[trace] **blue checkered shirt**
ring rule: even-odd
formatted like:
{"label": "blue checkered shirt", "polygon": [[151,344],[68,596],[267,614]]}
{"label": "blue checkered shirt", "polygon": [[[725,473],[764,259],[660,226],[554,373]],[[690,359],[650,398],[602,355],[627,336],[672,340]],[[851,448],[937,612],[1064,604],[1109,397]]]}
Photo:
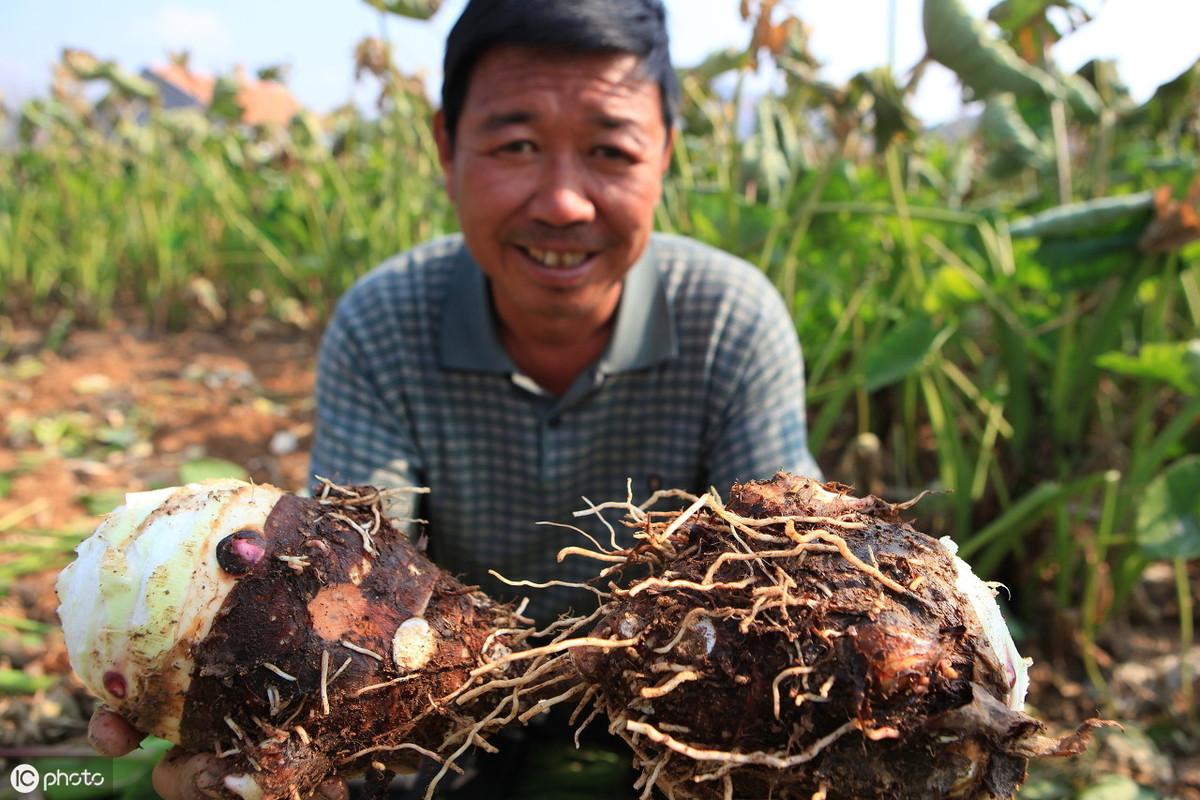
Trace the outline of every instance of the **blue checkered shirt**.
{"label": "blue checkered shirt", "polygon": [[[529,613],[543,623],[570,607],[580,611],[593,602],[589,594],[569,589],[512,589],[489,576],[490,569],[516,581],[587,580],[603,565],[573,556],[557,564],[554,555],[564,546],[589,544],[578,532],[538,522],[571,523],[608,544],[610,532],[594,517],[572,518],[586,503],[625,499],[628,480],[637,503],[659,488],[727,491],[734,481],[770,476],[781,468],[819,477],[820,471],[807,449],[802,356],[795,331],[780,297],[760,271],[730,255],[682,237],[657,234],[626,280],[608,350],[560,397],[545,392],[515,367],[499,341],[486,278],[456,235],[440,239],[393,258],[360,280],[341,300],[322,342],[317,379],[317,423],[311,471],[342,483],[429,487],[431,491],[392,513],[427,519],[430,554],[439,565],[500,598],[530,595]],[[616,525],[620,544],[629,545],[627,531]]]}

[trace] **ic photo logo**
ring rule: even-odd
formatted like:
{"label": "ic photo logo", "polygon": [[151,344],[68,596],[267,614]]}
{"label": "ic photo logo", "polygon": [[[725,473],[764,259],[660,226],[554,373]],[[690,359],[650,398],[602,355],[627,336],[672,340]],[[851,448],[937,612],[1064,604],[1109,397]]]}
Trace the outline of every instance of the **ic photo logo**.
{"label": "ic photo logo", "polygon": [[37,789],[40,783],[40,774],[37,768],[29,764],[19,764],[11,772],[9,778],[10,784],[17,793],[22,794],[30,793]]}

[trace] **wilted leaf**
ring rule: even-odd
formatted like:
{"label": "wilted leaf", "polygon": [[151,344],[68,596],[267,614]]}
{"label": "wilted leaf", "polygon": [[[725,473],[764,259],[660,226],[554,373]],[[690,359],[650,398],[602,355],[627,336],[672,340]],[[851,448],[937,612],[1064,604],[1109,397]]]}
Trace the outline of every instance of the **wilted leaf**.
{"label": "wilted leaf", "polygon": [[866,390],[873,391],[891,385],[917,370],[933,350],[939,334],[929,317],[917,316],[893,328],[869,349],[864,360],[864,371]]}
{"label": "wilted leaf", "polygon": [[850,86],[870,96],[872,100],[871,110],[874,117],[874,135],[876,152],[883,152],[894,138],[911,138],[920,128],[920,123],[907,105],[905,94],[896,81],[895,75],[891,69],[884,67],[860,73],[850,80]]}
{"label": "wilted leaf", "polygon": [[1097,360],[1098,366],[1120,374],[1164,382],[1189,395],[1200,395],[1200,338],[1185,342],[1144,344],[1136,356],[1115,352],[1103,354]]}
{"label": "wilted leaf", "polygon": [[231,462],[215,458],[201,458],[186,462],[179,469],[179,478],[181,483],[189,483],[212,479],[227,478],[242,480],[247,480],[249,476],[248,472],[240,466]]}
{"label": "wilted leaf", "polygon": [[1152,480],[1142,493],[1137,513],[1136,532],[1139,545],[1146,557],[1167,559],[1200,557],[1200,456],[1189,456],[1174,463]]}
{"label": "wilted leaf", "polygon": [[1138,243],[1139,248],[1146,252],[1155,253],[1172,252],[1200,239],[1200,177],[1193,182],[1187,197],[1181,201],[1173,201],[1170,186],[1160,187],[1154,194],[1155,219],[1146,229]]}

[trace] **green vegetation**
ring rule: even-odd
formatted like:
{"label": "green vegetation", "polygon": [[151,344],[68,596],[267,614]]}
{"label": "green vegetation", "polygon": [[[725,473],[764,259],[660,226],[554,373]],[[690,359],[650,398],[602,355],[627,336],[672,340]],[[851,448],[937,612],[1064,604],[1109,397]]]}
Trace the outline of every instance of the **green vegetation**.
{"label": "green vegetation", "polygon": [[[1176,578],[1182,649],[1193,643],[1189,566],[1200,554],[1200,414],[1200,62],[1136,106],[1109,62],[1094,61],[1072,76],[1054,70],[1050,1],[1002,2],[993,13],[997,34],[969,19],[957,0],[927,0],[924,20],[932,54],[957,72],[965,90],[986,105],[977,130],[962,138],[919,130],[904,104],[925,67],[904,78],[882,68],[835,87],[821,80],[801,27],[761,0],[755,39],[745,53],[721,53],[682,74],[686,106],[674,166],[660,214],[660,226],[711,242],[754,262],[775,281],[792,311],[806,351],[813,449],[832,476],[896,497],[936,489],[920,506],[932,532],[954,535],[979,573],[1045,587],[1057,610],[1079,609],[1079,651],[1100,698],[1107,689],[1094,649],[1107,621],[1121,614],[1140,575],[1154,560],[1169,562]],[[63,61],[56,96],[18,109],[19,142],[0,157],[0,313],[47,323],[69,313],[75,321],[102,321],[134,309],[158,326],[219,322],[265,312],[290,321],[301,311],[321,319],[355,278],[392,253],[454,228],[453,212],[442,193],[428,120],[431,108],[418,83],[396,72],[382,42],[367,42],[359,50],[359,67],[380,82],[379,114],[343,109],[323,119],[301,114],[287,130],[249,129],[215,113],[161,110],[117,70]],[[770,53],[786,83],[783,92],[755,102],[753,131],[739,136],[740,81],[727,77]],[[80,439],[67,418],[46,422],[31,435],[62,445]],[[83,79],[102,82],[111,91],[94,106],[76,90]],[[1017,594],[1027,619],[1043,598],[1028,588]]]}

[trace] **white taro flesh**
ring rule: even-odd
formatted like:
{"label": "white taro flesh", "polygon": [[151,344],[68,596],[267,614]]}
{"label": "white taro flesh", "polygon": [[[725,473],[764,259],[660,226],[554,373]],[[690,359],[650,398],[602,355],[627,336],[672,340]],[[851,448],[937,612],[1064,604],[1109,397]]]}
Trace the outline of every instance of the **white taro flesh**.
{"label": "white taro flesh", "polygon": [[997,663],[1003,667],[1008,677],[1010,689],[1006,702],[1009,707],[1018,711],[1023,709],[1029,685],[1029,661],[1020,655],[997,602],[995,584],[990,585],[976,576],[967,562],[957,556],[957,544],[949,537],[942,537],[939,541],[952,556],[956,572],[955,588],[967,598],[980,623],[986,640],[995,655]]}
{"label": "white taro flesh", "polygon": [[193,647],[205,638],[219,609],[235,583],[242,564],[248,569],[265,552],[261,538],[266,519],[284,492],[274,487],[233,480],[215,480],[178,487],[130,494],[77,549],[77,559],[62,571],[56,583],[60,615],[71,665],[84,684],[108,705],[142,730],[178,743],[179,725],[194,666]]}

